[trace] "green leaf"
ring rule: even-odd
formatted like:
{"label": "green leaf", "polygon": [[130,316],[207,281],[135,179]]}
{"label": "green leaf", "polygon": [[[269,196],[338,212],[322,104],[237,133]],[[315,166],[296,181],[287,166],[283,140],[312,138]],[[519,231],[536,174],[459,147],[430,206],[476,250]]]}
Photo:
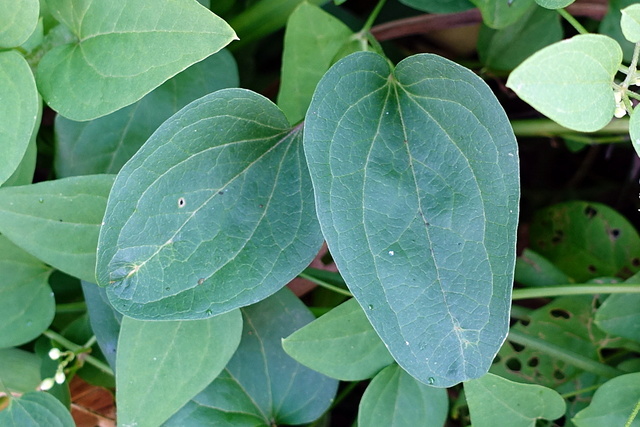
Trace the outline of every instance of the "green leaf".
{"label": "green leaf", "polygon": [[509,427],[535,427],[537,419],[545,419],[552,420],[561,417],[565,411],[565,403],[562,397],[554,390],[538,385],[516,383],[492,374],[488,374],[480,378],[465,382],[464,387],[465,394],[469,407],[472,422],[474,427],[493,427],[497,425],[503,425],[505,420],[509,420]]}
{"label": "green leaf", "polygon": [[[34,31],[38,23],[39,11],[39,0],[0,0],[0,48],[8,48],[20,46],[25,42]],[[4,68],[0,65],[0,69]],[[1,78],[0,81],[5,81]]]}
{"label": "green leaf", "polygon": [[576,0],[535,0],[537,4],[545,8],[550,9],[558,9],[563,8],[573,3]]}
{"label": "green leaf", "polygon": [[599,388],[594,395],[590,405],[578,413],[571,421],[578,427],[624,426],[627,427],[636,427],[640,426],[640,419],[636,416],[634,420],[631,424],[626,424],[632,413],[632,412],[640,400],[640,387],[637,386],[640,382],[640,373],[638,372],[617,377],[608,381]]}
{"label": "green leaf", "polygon": [[634,4],[638,1],[636,0],[609,0],[607,12],[599,25],[598,32],[611,37],[619,43],[623,51],[624,61],[629,62],[632,60],[633,53],[635,44],[631,43],[625,38],[621,28],[621,9]]}
{"label": "green leaf", "polygon": [[0,363],[0,383],[11,391],[19,393],[24,393],[34,390],[39,385],[41,380],[40,373],[40,358],[33,353],[15,348],[0,349],[0,359],[3,363]]}
{"label": "green leaf", "polygon": [[602,204],[579,201],[572,201],[554,205],[534,213],[530,228],[531,248],[549,260],[556,266],[579,283],[593,278],[614,276],[626,278],[640,270],[640,237],[635,229],[621,214]]}
{"label": "green leaf", "polygon": [[19,186],[31,184],[33,180],[36,165],[37,155],[37,147],[36,140],[37,132],[34,132],[28,146],[24,156],[17,168],[13,173],[1,186]]}
{"label": "green leaf", "polygon": [[639,109],[635,108],[630,116],[629,123],[629,131],[631,142],[636,152],[640,157],[640,113],[638,113]]}
{"label": "green leaf", "polygon": [[166,423],[166,427],[200,427],[205,423],[212,426],[232,426],[236,427],[251,426],[294,425],[308,423],[320,417],[333,401],[338,382],[300,365],[282,350],[281,339],[313,320],[313,316],[303,303],[288,289],[284,288],[270,297],[254,305],[242,309],[244,321],[244,329],[240,346],[221,375]]}
{"label": "green leaf", "polygon": [[612,89],[612,82],[622,60],[622,52],[618,43],[609,37],[601,35],[580,35],[549,46],[531,56],[512,72],[507,82],[507,86],[515,91],[519,97],[556,122],[571,129],[584,132],[596,131],[608,124],[612,118],[615,108],[615,101]]}
{"label": "green leaf", "polygon": [[86,0],[82,2],[71,0],[47,0],[51,13],[61,22],[71,29],[77,38],[76,42],[54,48],[45,55],[39,64],[37,75],[38,87],[48,105],[67,118],[80,121],[93,119],[110,113],[141,99],[144,95],[189,66],[218,51],[236,38],[234,31],[227,23],[193,0],[163,1],[160,6],[154,0],[128,0],[108,1]]}
{"label": "green leaf", "polygon": [[236,86],[238,82],[237,68],[234,59],[228,51],[224,50],[192,66],[175,76],[134,104],[103,117],[87,122],[76,122],[57,115],[55,123],[55,169],[59,177],[105,173],[117,173],[161,124],[180,109],[196,99],[223,88]]}
{"label": "green leaf", "polygon": [[16,246],[4,236],[0,235],[0,275],[2,279],[0,283],[0,312],[2,316],[0,323],[0,348],[20,345],[28,342],[40,335],[52,322],[55,312],[55,300],[47,279],[53,270],[40,261]]}
{"label": "green leaf", "polygon": [[[637,307],[640,307],[640,295],[636,294],[613,294],[608,297],[597,310],[595,317],[595,323],[601,330],[613,335],[618,336],[640,342],[640,312]],[[639,282],[637,274],[627,280],[625,283],[634,284]]]}
{"label": "green leaf", "polygon": [[360,402],[358,414],[358,426],[363,427],[392,426],[407,426],[442,427],[447,419],[448,411],[448,397],[445,389],[431,387],[417,381],[395,363],[380,372],[369,384]]}
{"label": "green leaf", "polygon": [[524,16],[514,23],[500,30],[496,30],[483,25],[480,30],[478,42],[478,53],[480,58],[487,67],[497,70],[512,70],[531,55],[548,45],[561,40],[563,33],[559,14],[553,11],[535,7],[526,12]]}
{"label": "green leaf", "polygon": [[515,23],[535,4],[533,0],[517,0],[510,2],[507,0],[469,0],[476,5],[481,12],[484,24],[492,28],[497,29],[504,28]]}
{"label": "green leaf", "polygon": [[0,188],[0,232],[26,251],[54,267],[73,276],[89,281],[95,282],[95,257],[99,228],[105,209],[108,194],[114,179],[112,175],[94,175],[48,181],[25,186]]}
{"label": "green leaf", "polygon": [[468,0],[400,0],[400,2],[415,9],[430,13],[453,13],[471,9],[475,6]]}
{"label": "green leaf", "polygon": [[292,124],[299,123],[304,117],[316,86],[320,79],[333,63],[336,56],[343,46],[348,42],[352,32],[348,27],[339,20],[316,6],[303,2],[294,11],[289,18],[285,35],[281,82],[277,103]]}
{"label": "green leaf", "polygon": [[292,357],[304,365],[309,367],[330,377],[346,381],[356,381],[371,378],[377,374],[380,370],[394,362],[389,352],[372,327],[362,309],[355,299],[351,299],[295,332],[290,336],[283,340],[283,348]]}
{"label": "green leaf", "polygon": [[212,318],[192,321],[138,321],[124,316],[118,344],[117,363],[117,382],[118,422],[122,425],[134,425],[139,427],[160,425],[209,384],[219,375],[238,347],[242,332],[242,319],[238,309]]}
{"label": "green leaf", "polygon": [[82,288],[86,303],[91,326],[101,350],[111,367],[115,371],[116,363],[117,345],[122,318],[123,316],[109,305],[105,289],[94,284],[83,281]]}
{"label": "green leaf", "polygon": [[417,55],[403,60],[393,72],[385,59],[375,53],[353,53],[332,67],[317,87],[305,126],[305,149],[315,191],[318,216],[334,261],[372,324],[399,365],[420,381],[446,387],[486,373],[506,334],[515,255],[515,235],[518,211],[519,189],[517,145],[505,113],[487,86],[469,70],[435,55]]}
{"label": "green leaf", "polygon": [[527,287],[544,286],[551,286],[570,283],[574,281],[547,259],[534,251],[528,248],[523,251],[522,255],[517,258],[516,263],[514,280],[519,283]]}
{"label": "green leaf", "polygon": [[74,427],[75,424],[68,410],[54,397],[48,393],[40,392],[28,392],[17,398],[11,398],[9,406],[0,413],[0,424],[4,427]]}
{"label": "green leaf", "polygon": [[144,319],[191,319],[208,317],[259,301],[277,291],[307,266],[320,249],[322,238],[314,210],[313,195],[302,148],[302,131],[300,127],[292,129],[281,111],[264,97],[243,89],[224,89],[195,101],[162,125],[119,173],[110,197],[99,241],[98,262],[98,284],[109,286],[107,292],[114,308],[129,316]]}
{"label": "green leaf", "polygon": [[621,10],[621,28],[624,35],[626,39],[633,43],[637,43],[640,42],[640,5],[635,4]]}
{"label": "green leaf", "polygon": [[0,110],[0,155],[2,159],[0,163],[0,185],[8,180],[18,167],[26,152],[30,141],[38,127],[41,104],[33,75],[27,62],[21,55],[14,51],[0,52]]}

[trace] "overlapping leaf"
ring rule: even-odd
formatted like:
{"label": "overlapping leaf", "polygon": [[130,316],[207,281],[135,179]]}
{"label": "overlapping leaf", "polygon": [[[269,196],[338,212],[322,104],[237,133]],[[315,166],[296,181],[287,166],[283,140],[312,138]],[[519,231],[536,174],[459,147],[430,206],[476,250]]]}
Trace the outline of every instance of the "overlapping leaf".
{"label": "overlapping leaf", "polygon": [[91,326],[101,350],[111,367],[115,371],[116,364],[117,344],[122,318],[121,314],[112,308],[108,301],[105,289],[94,284],[82,281],[82,287]]}
{"label": "overlapping leaf", "polygon": [[484,374],[506,336],[515,253],[515,235],[519,198],[517,146],[506,116],[488,87],[468,70],[434,55],[419,55],[403,60],[393,72],[384,58],[372,53],[356,53],[335,64],[318,85],[305,124],[305,150],[314,186],[318,216],[333,257],[344,278],[376,330],[400,366],[421,381],[443,387]]}
{"label": "overlapping leaf", "polygon": [[17,398],[12,398],[7,408],[0,412],[0,425],[8,427],[74,427],[75,424],[67,408],[54,397],[48,393],[40,392],[28,392]]}
{"label": "overlapping leaf", "polygon": [[611,85],[622,60],[622,51],[619,44],[608,36],[590,34],[580,35],[549,46],[531,56],[512,72],[507,82],[507,86],[515,91],[518,96],[542,113],[562,125],[571,129],[586,132],[594,131],[602,128],[612,119],[615,108],[615,101]]}
{"label": "overlapping leaf", "polygon": [[38,87],[48,105],[64,116],[74,120],[88,120],[108,114],[136,101],[171,77],[193,64],[220,50],[235,38],[235,33],[227,23],[193,0],[163,1],[159,3],[153,0],[116,0],[112,1],[90,0],[79,2],[72,0],[47,0],[50,12],[76,35],[77,42],[57,47],[47,53],[40,62],[37,75]]}
{"label": "overlapping leaf", "polygon": [[111,193],[99,242],[98,280],[107,290],[111,302],[116,309],[132,317],[151,319],[192,319],[208,317],[259,301],[277,291],[309,264],[319,249],[322,238],[315,214],[311,184],[303,154],[301,128],[292,129],[281,111],[267,99],[247,90],[225,89],[199,99],[165,122],[120,172]]}
{"label": "overlapping leaf", "polygon": [[18,167],[24,156],[32,136],[36,131],[39,123],[40,103],[35,81],[28,63],[21,55],[14,51],[0,52],[0,110],[0,137],[0,155],[2,159],[0,163],[0,184],[4,183],[14,172]]}
{"label": "overlapping leaf", "polygon": [[118,343],[117,364],[117,385],[118,419],[120,424],[151,427],[160,425],[218,376],[238,347],[242,331],[242,319],[238,309],[212,318],[192,321],[141,321],[124,317]]}
{"label": "overlapping leaf", "polygon": [[237,66],[231,54],[225,49],[190,67],[172,78],[134,104],[103,117],[87,122],[77,122],[56,115],[55,128],[56,148],[54,161],[57,175],[61,177],[105,173],[117,173],[124,164],[165,120],[192,101],[220,89],[237,86],[238,82]]}
{"label": "overlapping leaf", "polygon": [[40,368],[41,362],[39,357],[32,353],[16,348],[0,349],[0,359],[2,362],[0,365],[0,382],[11,391],[21,393],[32,391],[38,386],[41,380],[40,373]]}
{"label": "overlapping leaf", "polygon": [[238,349],[222,374],[167,422],[166,427],[201,427],[205,419],[208,425],[224,425],[244,427],[253,426],[288,425],[304,424],[315,420],[325,412],[333,400],[337,387],[337,382],[299,364],[284,352],[280,340],[313,320],[313,315],[289,289],[285,288],[270,297],[254,305],[242,309],[244,324],[242,340]]}
{"label": "overlapping leaf", "polygon": [[113,175],[93,175],[48,181],[21,187],[8,187],[0,189],[0,231],[17,245],[34,256],[60,270],[83,280],[95,282],[95,263],[98,234],[109,191],[113,182]]}
{"label": "overlapping leaf", "polygon": [[39,8],[39,0],[0,0],[0,48],[9,48],[19,46],[26,41],[35,29],[38,22]]}
{"label": "overlapping leaf", "polygon": [[[640,401],[640,387],[637,386],[640,382],[640,372],[620,376],[610,380],[600,387],[595,393],[589,406],[578,413],[571,421],[578,427],[589,427],[612,426],[619,425],[627,427],[636,427],[640,426],[640,419],[637,415],[637,408]],[[634,420],[629,424],[630,418]]]}

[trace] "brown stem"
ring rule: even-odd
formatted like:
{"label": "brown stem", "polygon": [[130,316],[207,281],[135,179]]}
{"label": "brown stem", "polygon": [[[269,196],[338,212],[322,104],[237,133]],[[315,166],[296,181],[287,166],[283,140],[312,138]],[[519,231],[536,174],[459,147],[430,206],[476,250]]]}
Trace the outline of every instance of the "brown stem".
{"label": "brown stem", "polygon": [[[372,28],[371,32],[378,41],[385,41],[413,35],[419,35],[441,30],[481,23],[482,17],[478,9],[472,9],[463,12],[447,14],[426,14],[384,23],[376,26]],[[586,17],[597,20],[602,20],[607,11],[607,4],[600,1],[581,2],[575,3],[567,7],[567,11],[574,16]]]}

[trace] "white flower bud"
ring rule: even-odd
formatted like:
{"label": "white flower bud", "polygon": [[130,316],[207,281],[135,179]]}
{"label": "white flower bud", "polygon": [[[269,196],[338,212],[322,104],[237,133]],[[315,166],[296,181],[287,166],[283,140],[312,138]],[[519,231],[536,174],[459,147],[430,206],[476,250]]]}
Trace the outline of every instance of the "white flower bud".
{"label": "white flower bud", "polygon": [[620,104],[622,100],[622,92],[619,90],[615,90],[614,92],[614,96],[616,103],[616,104]]}
{"label": "white flower bud", "polygon": [[620,118],[624,117],[626,113],[626,109],[623,106],[619,105],[618,105],[615,110],[614,115],[616,118]]}
{"label": "white flower bud", "polygon": [[59,349],[54,347],[54,348],[51,349],[48,354],[51,359],[54,360],[55,360],[59,359],[62,353],[61,352]]}
{"label": "white flower bud", "polygon": [[59,371],[61,372],[57,372],[55,376],[55,382],[59,384],[65,383],[66,377],[64,373],[65,372]]}
{"label": "white flower bud", "polygon": [[42,390],[45,391],[50,389],[53,387],[54,383],[54,379],[52,378],[45,378],[41,383],[39,387],[41,391]]}

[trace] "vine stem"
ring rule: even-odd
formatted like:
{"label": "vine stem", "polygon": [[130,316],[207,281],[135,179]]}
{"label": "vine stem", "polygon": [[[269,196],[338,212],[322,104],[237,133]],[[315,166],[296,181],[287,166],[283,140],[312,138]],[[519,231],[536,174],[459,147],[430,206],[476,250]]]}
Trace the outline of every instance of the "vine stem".
{"label": "vine stem", "polygon": [[640,411],[640,400],[638,400],[631,414],[624,427],[631,427],[632,424],[636,417]]}
{"label": "vine stem", "polygon": [[379,13],[386,2],[386,0],[379,0],[379,1],[369,16],[362,29],[361,28],[361,33],[369,32],[373,26],[373,24]]}
{"label": "vine stem", "polygon": [[298,277],[311,281],[319,286],[345,296],[352,297],[353,295],[348,291],[344,289],[334,285],[328,283],[311,275],[310,275],[303,272],[298,275]]}
{"label": "vine stem", "polygon": [[[74,352],[81,352],[88,349],[77,344],[69,340],[57,333],[51,330],[47,330],[42,334],[59,343],[68,349]],[[94,357],[87,354],[84,357],[84,361],[94,366],[102,371],[107,374],[114,376],[113,370],[107,365],[101,361]]]}
{"label": "vine stem", "polygon": [[570,14],[565,9],[561,8],[557,9],[558,13],[568,22],[581,34],[589,34],[589,32]]}
{"label": "vine stem", "polygon": [[624,374],[623,371],[593,360],[580,354],[556,345],[542,339],[521,332],[512,328],[509,332],[508,336],[508,340],[527,347],[533,349],[540,351],[559,360],[561,360],[578,368],[602,377],[611,378]]}
{"label": "vine stem", "polygon": [[575,295],[602,294],[611,294],[640,293],[640,284],[628,284],[612,285],[608,284],[606,285],[570,285],[543,287],[538,287],[518,289],[514,289],[512,299],[514,300],[536,298]]}

